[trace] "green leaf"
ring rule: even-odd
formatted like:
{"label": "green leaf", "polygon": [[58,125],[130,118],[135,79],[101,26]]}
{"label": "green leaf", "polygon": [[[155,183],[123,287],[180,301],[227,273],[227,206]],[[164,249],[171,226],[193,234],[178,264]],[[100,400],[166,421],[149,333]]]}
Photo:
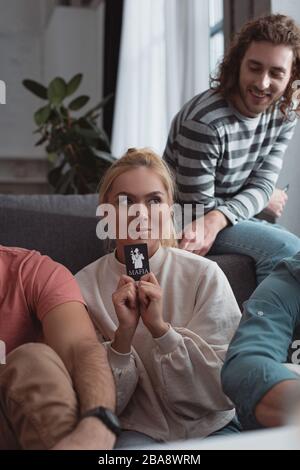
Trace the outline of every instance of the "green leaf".
{"label": "green leaf", "polygon": [[117,160],[114,156],[107,152],[101,151],[99,151],[95,149],[93,149],[93,153],[97,158],[106,162],[110,164],[112,164]]}
{"label": "green leaf", "polygon": [[48,172],[48,180],[50,184],[51,185],[55,188],[59,185],[61,180],[62,180],[64,175],[63,170],[67,162],[66,158],[63,158],[63,161],[57,166],[56,166]]}
{"label": "green leaf", "polygon": [[69,117],[68,112],[68,111],[63,105],[60,110],[61,114],[63,117],[63,118],[67,119]]}
{"label": "green leaf", "polygon": [[81,128],[76,126],[75,129],[77,134],[80,136],[88,139],[97,140],[99,139],[99,134],[92,129],[81,129]]}
{"label": "green leaf", "polygon": [[49,162],[53,165],[55,164],[58,158],[58,157],[57,153],[51,152],[53,153],[48,153],[47,157]]}
{"label": "green leaf", "polygon": [[58,153],[60,152],[63,145],[62,136],[60,133],[52,133],[50,137],[49,138],[49,142],[46,148],[47,153]]}
{"label": "green leaf", "polygon": [[93,130],[98,137],[98,141],[96,146],[99,150],[103,150],[109,152],[110,152],[110,145],[108,137],[103,129],[98,127],[92,120],[91,118],[83,117],[78,120],[78,124],[80,128]]}
{"label": "green leaf", "polygon": [[46,87],[33,80],[27,79],[26,79],[22,81],[23,85],[23,86],[35,95],[42,99],[47,100],[47,91]]}
{"label": "green leaf", "polygon": [[72,183],[76,174],[76,168],[72,167],[67,172],[63,174],[59,182],[56,187],[55,192],[56,193],[63,194],[67,194],[69,185]]}
{"label": "green leaf", "polygon": [[65,96],[69,96],[76,92],[76,91],[81,83],[83,76],[82,74],[77,74],[68,82],[67,87],[67,95]]}
{"label": "green leaf", "polygon": [[84,106],[86,105],[90,98],[86,95],[82,95],[72,101],[68,106],[70,110],[76,111],[80,109]]}
{"label": "green leaf", "polygon": [[60,124],[61,124],[62,120],[61,116],[55,108],[52,108],[51,111],[49,118],[49,120],[51,124],[52,127],[54,127]]}
{"label": "green leaf", "polygon": [[46,106],[41,108],[37,110],[34,114],[34,120],[37,126],[41,126],[45,124],[47,121],[50,115],[51,109],[49,105]]}
{"label": "green leaf", "polygon": [[103,108],[109,103],[113,96],[112,92],[111,94],[110,94],[106,97],[99,103],[88,111],[85,115],[85,117],[87,117],[91,115],[96,111],[102,108]]}
{"label": "green leaf", "polygon": [[48,139],[48,138],[45,134],[39,141],[35,143],[35,146],[37,146],[41,145],[47,141]]}
{"label": "green leaf", "polygon": [[34,132],[33,130],[33,134],[39,134],[43,132],[43,127],[45,126],[42,126],[38,127]]}
{"label": "green leaf", "polygon": [[49,99],[51,103],[52,104],[56,106],[61,104],[63,100],[67,95],[67,87],[66,83],[62,78],[58,77],[57,77],[51,81],[48,87],[47,93]]}

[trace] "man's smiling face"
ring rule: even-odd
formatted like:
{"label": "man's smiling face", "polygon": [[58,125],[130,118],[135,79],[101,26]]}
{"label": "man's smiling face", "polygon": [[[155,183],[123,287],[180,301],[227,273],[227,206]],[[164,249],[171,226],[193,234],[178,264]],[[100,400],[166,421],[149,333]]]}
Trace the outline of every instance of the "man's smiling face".
{"label": "man's smiling face", "polygon": [[283,45],[274,45],[269,42],[257,42],[253,41],[247,50],[241,64],[239,79],[239,89],[232,97],[232,102],[239,112],[248,117],[255,117],[266,110],[283,95],[290,80],[291,76],[293,60],[293,52],[290,47]]}

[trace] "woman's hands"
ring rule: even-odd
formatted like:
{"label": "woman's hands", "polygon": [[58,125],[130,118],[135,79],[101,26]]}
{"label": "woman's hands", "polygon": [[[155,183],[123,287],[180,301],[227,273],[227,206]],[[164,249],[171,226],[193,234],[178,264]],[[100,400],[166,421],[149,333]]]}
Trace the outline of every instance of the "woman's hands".
{"label": "woman's hands", "polygon": [[116,351],[124,354],[130,352],[132,342],[140,317],[142,318],[144,324],[154,338],[160,337],[168,331],[169,325],[163,321],[162,290],[154,274],[150,273],[143,276],[137,283],[130,276],[122,275],[116,290],[112,297],[113,302],[119,322],[119,326],[116,331],[114,340],[112,346]]}
{"label": "woman's hands", "polygon": [[140,307],[140,314],[144,324],[154,338],[162,337],[169,329],[169,325],[163,321],[163,315],[162,290],[154,274],[152,272],[142,276],[138,284],[138,295]]}
{"label": "woman's hands", "polygon": [[130,352],[132,342],[139,320],[139,311],[138,304],[137,287],[135,281],[130,277],[122,274],[116,291],[112,294],[112,299],[119,322],[119,326],[116,331],[114,341],[112,346],[116,351],[124,354]]}

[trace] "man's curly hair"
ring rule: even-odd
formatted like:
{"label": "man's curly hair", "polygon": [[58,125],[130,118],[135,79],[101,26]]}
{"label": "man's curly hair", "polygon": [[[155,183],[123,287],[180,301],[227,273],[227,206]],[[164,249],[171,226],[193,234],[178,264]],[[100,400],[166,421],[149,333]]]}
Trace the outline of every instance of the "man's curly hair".
{"label": "man's curly hair", "polygon": [[[220,93],[223,97],[228,98],[232,93],[236,91],[239,85],[239,79],[240,67],[245,54],[250,45],[253,41],[258,42],[266,41],[276,45],[284,45],[290,47],[293,51],[294,56],[291,77],[284,93],[281,99],[280,108],[285,117],[288,118],[293,109],[293,96],[295,92],[295,85],[293,85],[296,80],[300,80],[300,29],[291,17],[279,14],[275,14],[266,16],[247,22],[233,40],[228,51],[220,64],[217,76],[211,79],[211,88]],[[297,109],[294,110],[299,118],[300,114],[300,102],[298,102]]]}

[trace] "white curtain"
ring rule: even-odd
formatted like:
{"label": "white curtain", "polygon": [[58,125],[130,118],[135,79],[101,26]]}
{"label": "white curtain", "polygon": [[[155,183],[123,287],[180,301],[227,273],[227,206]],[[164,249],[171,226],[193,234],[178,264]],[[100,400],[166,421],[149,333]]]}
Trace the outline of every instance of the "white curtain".
{"label": "white curtain", "polygon": [[120,157],[129,147],[151,147],[161,155],[166,143],[168,132],[172,119],[184,103],[198,93],[205,90],[209,84],[209,37],[208,0],[124,0],[124,7],[120,55],[112,140],[112,153]]}

